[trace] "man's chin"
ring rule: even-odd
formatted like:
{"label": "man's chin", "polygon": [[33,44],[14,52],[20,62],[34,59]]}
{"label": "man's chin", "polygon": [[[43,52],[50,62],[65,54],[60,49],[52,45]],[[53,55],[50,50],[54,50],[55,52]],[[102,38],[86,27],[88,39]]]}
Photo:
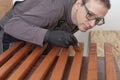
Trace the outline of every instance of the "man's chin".
{"label": "man's chin", "polygon": [[78,29],[82,32],[86,32],[88,30],[84,29]]}
{"label": "man's chin", "polygon": [[87,30],[87,29],[84,25],[80,25],[82,26],[78,27],[81,32],[86,32]]}

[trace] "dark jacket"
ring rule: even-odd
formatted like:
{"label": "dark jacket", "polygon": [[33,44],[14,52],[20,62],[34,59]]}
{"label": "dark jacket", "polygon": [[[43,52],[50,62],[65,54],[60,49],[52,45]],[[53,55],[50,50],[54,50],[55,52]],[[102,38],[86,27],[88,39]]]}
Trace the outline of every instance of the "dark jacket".
{"label": "dark jacket", "polygon": [[65,0],[25,0],[24,2],[17,4],[13,9],[13,13],[12,11],[13,16],[3,27],[5,32],[15,37],[16,38],[26,41],[34,43],[42,46],[43,44],[44,39],[45,35],[49,28],[49,30],[51,30],[55,29],[58,25],[59,20],[62,19],[62,20],[64,19],[66,23],[63,25],[59,27],[62,27],[58,29],[66,30],[73,33],[74,32],[77,30],[75,25],[73,25],[73,24],[70,17],[71,13],[72,5],[73,5],[75,1],[73,0],[66,0],[66,3]]}

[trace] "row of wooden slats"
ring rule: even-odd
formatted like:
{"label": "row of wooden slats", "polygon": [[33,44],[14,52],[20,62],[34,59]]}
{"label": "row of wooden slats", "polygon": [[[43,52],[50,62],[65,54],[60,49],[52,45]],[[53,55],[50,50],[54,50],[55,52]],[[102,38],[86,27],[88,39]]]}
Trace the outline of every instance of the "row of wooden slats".
{"label": "row of wooden slats", "polygon": [[[42,47],[38,46],[33,50],[33,51],[25,60],[16,70],[9,78],[9,80],[14,80],[15,77],[16,79],[17,80],[23,80],[24,78],[32,68],[33,66],[36,62],[41,54],[43,50]],[[46,47],[46,46],[47,45],[43,46]],[[18,75],[18,73],[19,73],[19,74]]]}
{"label": "row of wooden slats", "polygon": [[[114,57],[112,51],[112,45],[108,43],[105,43],[104,46],[104,51],[105,55],[104,59],[105,65],[104,63],[105,69],[104,67],[105,73],[105,80],[119,80],[117,78],[117,74],[114,61]],[[88,62],[87,71],[86,80],[98,80],[98,67],[97,64],[98,66],[97,61],[97,50],[96,52],[97,48],[96,46],[98,46],[94,43],[92,43],[90,47],[90,50]]]}
{"label": "row of wooden slats", "polygon": [[[43,47],[37,46],[29,55],[28,52],[30,52],[33,46],[34,45],[29,43],[20,48],[20,46],[24,45],[21,43],[23,42],[17,42],[14,46],[4,52],[4,53],[0,55],[0,65],[1,63],[0,70],[0,80],[3,80],[8,76],[7,80],[24,80],[24,79],[37,62],[47,45],[46,45]],[[42,61],[33,72],[28,79],[29,80],[44,80],[46,76],[49,71],[49,70],[54,62],[56,57],[58,54],[59,53],[60,55],[57,60],[54,68],[51,75],[49,80],[62,80],[69,56],[69,50],[65,48],[54,47],[44,58]],[[97,57],[97,51],[96,53],[97,48],[95,43],[91,43],[90,48],[90,50],[88,60],[88,65],[86,65],[87,67],[86,80],[98,80],[98,74]],[[75,51],[75,54],[72,63],[70,71],[69,70],[68,80],[80,80],[81,68],[82,64],[83,52],[83,43],[80,43],[80,49],[79,51]],[[105,45],[105,71],[106,79],[104,80],[117,80],[117,78],[115,70],[114,62],[114,58],[112,54],[111,44],[107,43]],[[14,71],[14,69],[20,62],[20,64]],[[28,55],[23,61],[23,59],[26,54]],[[9,75],[10,73],[11,75]],[[12,71],[12,74],[11,73]]]}
{"label": "row of wooden slats", "polygon": [[11,47],[9,48],[11,49],[9,49],[3,53],[2,54],[1,56],[0,54],[0,66],[2,66],[10,57],[14,55],[14,54],[20,47],[23,43],[22,42],[18,42],[16,43]]}
{"label": "row of wooden slats", "polygon": [[4,80],[4,79],[16,66],[23,58],[27,52],[31,49],[32,45],[33,44],[28,44],[26,45],[13,55],[4,65],[0,67],[0,78],[3,80]]}
{"label": "row of wooden slats", "polygon": [[49,52],[48,56],[47,54],[45,58],[38,67],[33,73],[30,77],[29,80],[43,80],[45,77],[50,67],[55,59],[56,55],[58,52],[60,48],[59,47],[55,47]]}

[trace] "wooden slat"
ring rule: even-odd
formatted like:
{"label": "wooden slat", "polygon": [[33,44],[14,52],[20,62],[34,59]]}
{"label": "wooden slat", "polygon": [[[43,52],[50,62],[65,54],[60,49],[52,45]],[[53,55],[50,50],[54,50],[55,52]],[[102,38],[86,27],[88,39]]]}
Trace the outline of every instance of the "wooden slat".
{"label": "wooden slat", "polygon": [[45,77],[50,67],[54,61],[57,53],[58,53],[58,52],[60,48],[56,47],[54,47],[48,54],[45,58],[37,68],[33,73],[28,80],[43,80]]}
{"label": "wooden slat", "polygon": [[90,51],[88,61],[87,71],[86,80],[98,80],[98,74],[97,61],[97,55],[96,50],[97,48],[95,43],[91,43],[90,46]]}
{"label": "wooden slat", "polygon": [[15,80],[13,79],[19,80],[23,80],[24,78],[33,66],[35,64],[39,57],[41,55],[43,51],[46,47],[46,45],[43,47],[39,47],[41,46],[36,47],[34,50],[26,59],[16,70],[17,71],[13,71],[15,72],[7,79],[10,80]]}
{"label": "wooden slat", "polygon": [[69,50],[64,48],[62,51],[61,55],[59,57],[54,69],[52,74],[50,80],[62,80],[63,75],[65,68],[68,58],[69,54]]}
{"label": "wooden slat", "polygon": [[80,80],[79,77],[80,79],[80,74],[82,62],[83,52],[83,44],[81,43],[78,51],[77,49],[72,63],[72,64],[70,72],[68,78],[68,80]]}
{"label": "wooden slat", "polygon": [[9,58],[13,56],[16,51],[20,48],[23,43],[24,42],[16,42],[14,45],[4,52],[0,55],[0,66],[2,66]]}
{"label": "wooden slat", "polygon": [[33,44],[28,44],[26,45],[22,48],[16,53],[15,54],[13,57],[2,66],[1,65],[0,72],[0,79],[4,80],[4,79],[9,73],[9,72],[13,70],[16,65],[21,61],[19,60],[23,60],[22,59],[29,50],[31,49],[32,45]]}
{"label": "wooden slat", "polygon": [[108,43],[106,43],[104,44],[105,56],[105,76],[106,80],[117,80],[117,76],[115,68],[114,59],[112,52],[112,45]]}

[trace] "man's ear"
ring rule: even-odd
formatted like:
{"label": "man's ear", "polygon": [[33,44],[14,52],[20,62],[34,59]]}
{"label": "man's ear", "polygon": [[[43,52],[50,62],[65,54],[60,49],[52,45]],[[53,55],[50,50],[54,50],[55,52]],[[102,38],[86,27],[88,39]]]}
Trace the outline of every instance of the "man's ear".
{"label": "man's ear", "polygon": [[75,4],[76,9],[77,9],[82,6],[82,0],[77,0]]}
{"label": "man's ear", "polygon": [[78,4],[82,4],[82,0],[77,0],[76,1],[80,3]]}

